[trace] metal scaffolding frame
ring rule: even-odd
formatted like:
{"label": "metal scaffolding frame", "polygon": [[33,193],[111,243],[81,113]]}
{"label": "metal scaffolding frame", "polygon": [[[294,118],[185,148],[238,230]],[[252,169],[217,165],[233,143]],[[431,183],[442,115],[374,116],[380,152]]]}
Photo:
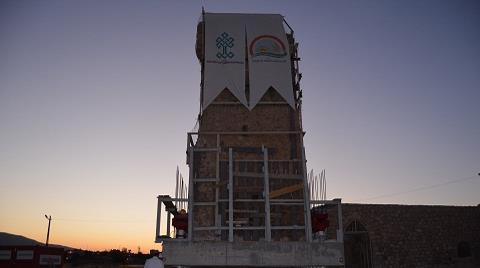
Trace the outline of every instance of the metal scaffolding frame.
{"label": "metal scaffolding frame", "polygon": [[[177,177],[176,194],[175,198],[159,196],[158,200],[156,234],[156,241],[159,242],[170,238],[171,221],[170,217],[170,213],[167,213],[166,225],[167,235],[161,235],[161,203],[167,201],[172,201],[184,208],[188,208],[188,241],[194,241],[194,231],[217,231],[228,230],[228,241],[234,242],[234,230],[265,230],[265,241],[272,241],[271,230],[305,230],[306,242],[312,242],[313,237],[312,232],[310,210],[313,206],[324,204],[336,204],[338,207],[338,220],[339,226],[337,232],[337,241],[343,241],[343,231],[341,215],[341,199],[327,200],[314,199],[319,195],[311,196],[316,187],[309,178],[306,167],[305,154],[305,150],[303,146],[303,131],[262,131],[240,132],[233,131],[231,132],[189,132],[187,136],[187,164],[189,164],[189,177],[188,188],[183,186],[183,190],[188,189],[188,197],[181,194],[179,199],[178,194],[182,188],[181,174],[177,171]],[[194,198],[194,183],[200,183],[211,182],[220,183],[220,162],[221,142],[221,137],[225,135],[286,135],[301,135],[300,141],[302,154],[300,159],[289,159],[285,160],[273,159],[269,159],[268,150],[267,146],[262,147],[263,155],[263,159],[234,159],[234,148],[228,148],[228,199],[220,199],[219,187],[216,187],[215,194],[215,201],[211,202],[193,202]],[[302,166],[302,175],[300,179],[303,184],[303,199],[269,199],[270,187],[270,179],[276,177],[270,175],[268,171],[269,163],[275,163],[277,162],[301,162]],[[263,163],[264,198],[258,199],[234,199],[233,193],[234,173],[233,168],[235,163],[248,162],[254,162]],[[234,207],[234,202],[260,202],[265,204],[265,222],[264,226],[235,226]],[[270,216],[271,206],[282,206],[280,205],[299,206],[303,206],[305,221],[303,226],[294,225],[290,226],[272,226]],[[194,152],[212,152],[216,153],[216,178],[195,178],[194,171]],[[197,227],[193,225],[194,213],[194,206],[215,206],[215,222],[213,226],[207,226]],[[195,145],[194,137],[199,135],[211,135],[216,137],[216,147],[210,148],[202,148]],[[228,226],[222,226],[219,217],[219,204],[228,202]]]}

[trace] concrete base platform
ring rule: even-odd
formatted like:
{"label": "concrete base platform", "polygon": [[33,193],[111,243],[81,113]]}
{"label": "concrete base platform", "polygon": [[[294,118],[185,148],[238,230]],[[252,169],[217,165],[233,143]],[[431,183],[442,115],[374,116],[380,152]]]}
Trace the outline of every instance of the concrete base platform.
{"label": "concrete base platform", "polygon": [[163,242],[163,254],[166,259],[166,265],[199,266],[257,266],[261,267],[316,266],[322,265],[335,266],[344,266],[344,255],[343,243],[334,241],[330,242],[314,242],[310,243],[304,242],[237,242],[215,241],[205,241],[191,242],[179,240],[167,240]]}

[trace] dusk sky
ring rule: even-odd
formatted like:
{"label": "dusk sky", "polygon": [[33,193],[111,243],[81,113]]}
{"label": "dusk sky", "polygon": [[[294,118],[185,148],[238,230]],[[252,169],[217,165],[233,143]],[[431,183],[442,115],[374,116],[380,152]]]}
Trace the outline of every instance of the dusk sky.
{"label": "dusk sky", "polygon": [[303,122],[308,169],[326,169],[327,198],[342,198],[343,202],[414,204],[475,205],[480,203],[480,70],[480,1],[444,0],[364,1],[23,1],[0,1],[0,231],[22,235],[45,242],[47,223],[44,214],[52,215],[51,243],[98,250],[126,247],[136,251],[138,245],[144,252],[154,247],[156,196],[160,194],[174,194],[176,165],[188,177],[185,161],[186,132],[193,130],[199,109],[200,66],[194,51],[196,27],[203,5],[208,12],[249,13],[281,13],[294,29],[299,46],[303,94]]}

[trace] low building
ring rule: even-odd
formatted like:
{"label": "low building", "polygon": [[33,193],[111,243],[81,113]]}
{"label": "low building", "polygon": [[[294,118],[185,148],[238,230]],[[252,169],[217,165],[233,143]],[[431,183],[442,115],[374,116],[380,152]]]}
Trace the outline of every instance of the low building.
{"label": "low building", "polygon": [[[355,204],[342,204],[344,235],[344,243],[346,267],[468,267],[480,267],[480,206],[453,206],[409,205]],[[335,225],[336,215],[336,209],[328,209],[330,222]],[[333,231],[328,235],[335,236],[335,232]]]}
{"label": "low building", "polygon": [[36,246],[0,246],[0,267],[20,267],[25,268],[48,267],[62,267],[64,263],[64,249],[56,247]]}

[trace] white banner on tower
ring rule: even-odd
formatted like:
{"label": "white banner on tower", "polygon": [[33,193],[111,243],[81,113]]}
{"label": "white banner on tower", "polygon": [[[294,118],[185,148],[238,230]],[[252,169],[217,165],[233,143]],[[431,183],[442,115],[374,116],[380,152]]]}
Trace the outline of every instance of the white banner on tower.
{"label": "white banner on tower", "polygon": [[283,25],[283,19],[281,15],[276,14],[268,15],[263,14],[259,15],[248,15],[248,20],[246,21],[247,39],[247,43],[249,66],[250,94],[250,109],[253,109],[270,87],[273,87],[285,100],[289,104],[294,108],[295,106],[292,84],[291,63],[288,43]]}
{"label": "white banner on tower", "polygon": [[205,61],[204,80],[203,103],[203,110],[218,96],[218,94],[226,88],[244,105],[248,106],[245,94],[245,25],[244,16],[239,14],[225,14],[205,13]]}

